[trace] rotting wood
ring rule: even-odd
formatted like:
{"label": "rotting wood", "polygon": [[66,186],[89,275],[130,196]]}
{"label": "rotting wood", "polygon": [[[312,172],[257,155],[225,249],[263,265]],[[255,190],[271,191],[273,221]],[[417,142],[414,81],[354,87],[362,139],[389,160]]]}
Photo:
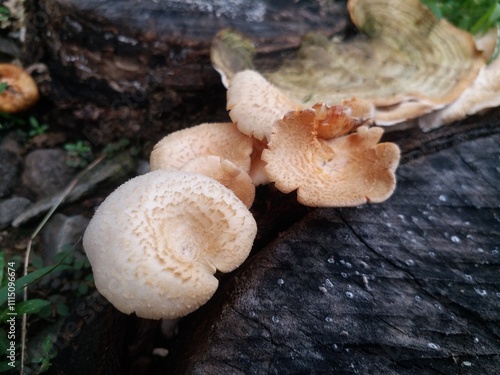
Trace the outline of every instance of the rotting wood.
{"label": "rotting wood", "polygon": [[225,27],[233,27],[255,39],[265,64],[275,61],[271,56],[297,48],[304,33],[313,30],[328,35],[336,34],[345,28],[346,20],[345,6],[334,2],[302,1],[292,4],[270,1],[225,3],[220,1],[195,1],[184,4],[180,1],[54,0],[31,0],[25,57],[28,62],[44,62],[47,66],[51,77],[40,81],[41,94],[53,105],[51,116],[53,123],[81,131],[85,137],[97,145],[121,136],[136,137],[153,143],[168,132],[207,121],[222,121],[228,119],[225,109],[225,91],[216,72],[210,64],[209,53],[211,41],[217,32]]}

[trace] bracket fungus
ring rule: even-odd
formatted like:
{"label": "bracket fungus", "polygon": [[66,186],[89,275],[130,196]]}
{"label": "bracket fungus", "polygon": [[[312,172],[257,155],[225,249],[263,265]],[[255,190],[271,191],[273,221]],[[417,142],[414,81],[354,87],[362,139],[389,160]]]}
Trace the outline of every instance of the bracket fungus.
{"label": "bracket fungus", "polygon": [[31,76],[24,70],[16,65],[3,63],[5,64],[0,64],[0,83],[3,83],[7,85],[0,94],[0,112],[11,113],[15,113],[23,111],[34,105],[39,100],[39,91],[37,85]]}
{"label": "bracket fungus", "polygon": [[[373,102],[376,110],[374,120],[377,125],[393,125],[422,115],[443,107],[456,100],[475,79],[486,60],[484,54],[477,48],[473,36],[443,20],[439,20],[418,0],[348,0],[348,8],[352,21],[361,32],[358,36],[346,41],[341,41],[314,34],[306,35],[296,57],[288,60],[276,70],[260,72],[288,97],[309,107],[320,102],[330,105],[339,104],[344,98],[355,97]],[[212,63],[225,80],[235,79],[237,73],[228,69],[250,69],[254,64],[247,61],[252,54],[248,43],[238,42],[241,38],[229,38],[226,31],[217,36],[212,48]],[[242,52],[245,48],[249,49],[247,54]]]}
{"label": "bracket fungus", "polygon": [[134,178],[120,186],[106,198],[96,211],[87,228],[83,238],[83,245],[93,269],[96,287],[117,309],[127,314],[135,312],[139,317],[154,319],[171,319],[183,316],[195,310],[209,300],[219,285],[214,275],[216,271],[229,272],[238,267],[249,255],[256,233],[256,223],[251,213],[233,192],[211,178],[198,174],[186,172],[158,170]]}
{"label": "bracket fungus", "polygon": [[459,98],[448,106],[444,108],[425,115],[415,120],[423,131],[428,131],[486,110],[500,106],[500,59],[498,57],[482,69],[473,84],[462,93]]}
{"label": "bracket fungus", "polygon": [[[279,190],[285,193],[297,190],[297,198],[300,203],[309,206],[334,207],[343,206],[355,206],[369,202],[378,203],[388,198],[396,187],[395,171],[399,162],[400,150],[394,143],[378,143],[384,130],[378,127],[359,126],[364,122],[350,116],[350,107],[340,106],[327,107],[323,104],[318,104],[309,109],[289,113],[281,120],[275,123],[268,147],[262,153],[262,158],[267,164],[264,169],[271,180]],[[348,133],[356,128],[356,132]]]}

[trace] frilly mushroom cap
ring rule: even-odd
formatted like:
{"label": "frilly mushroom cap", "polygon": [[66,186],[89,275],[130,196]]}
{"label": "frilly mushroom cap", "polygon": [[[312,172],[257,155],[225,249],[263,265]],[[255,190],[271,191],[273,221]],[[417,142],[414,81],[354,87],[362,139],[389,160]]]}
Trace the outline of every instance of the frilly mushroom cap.
{"label": "frilly mushroom cap", "polygon": [[[307,206],[335,207],[346,206],[355,206],[368,202],[382,202],[392,194],[396,185],[395,171],[399,161],[399,148],[393,143],[378,144],[383,132],[382,128],[362,126],[358,128],[356,133],[345,134],[359,123],[353,119],[350,126],[345,125],[350,121],[347,111],[335,107],[327,108],[317,105],[310,109],[290,113],[275,124],[268,148],[262,152],[262,159],[267,163],[265,170],[271,180],[280,191],[288,193],[297,189],[298,201]],[[326,139],[318,137],[317,124],[328,124],[331,128],[328,134],[336,134],[333,138]],[[337,132],[332,131],[337,128]]]}
{"label": "frilly mushroom cap", "polygon": [[96,287],[117,309],[127,314],[135,312],[138,316],[153,319],[167,318],[171,319],[188,314],[207,302],[218,287],[218,280],[214,276],[215,271],[230,272],[240,265],[249,255],[256,233],[256,224],[252,215],[234,193],[215,180],[199,174],[185,172],[159,170],[131,179],[111,193],[96,211],[84,234],[83,245],[93,269]]}
{"label": "frilly mushroom cap", "polygon": [[255,197],[255,186],[249,174],[239,168],[234,164],[228,160],[217,156],[210,155],[206,156],[201,156],[189,161],[180,168],[181,171],[199,173],[212,178],[219,182],[227,188],[234,192],[237,197],[244,203],[247,208],[250,208],[254,201]]}
{"label": "frilly mushroom cap", "polygon": [[260,141],[269,139],[273,123],[281,118],[288,112],[305,108],[300,103],[292,99],[271,84],[261,75],[257,71],[246,70],[241,72],[236,73],[233,77],[227,91],[227,107],[231,119],[242,133],[254,137]]}
{"label": "frilly mushroom cap", "polygon": [[193,127],[177,131],[166,136],[155,145],[150,156],[150,166],[151,170],[163,169],[168,170],[178,170],[187,162],[200,156],[212,155],[219,156],[230,161],[244,171],[248,173],[250,168],[250,156],[252,152],[252,139],[239,131],[234,123],[205,123]]}
{"label": "frilly mushroom cap", "polygon": [[12,64],[0,64],[0,83],[6,83],[7,87],[0,94],[0,112],[11,113],[16,113],[26,110],[37,102],[39,98],[39,91],[37,85],[31,76],[21,68]]}
{"label": "frilly mushroom cap", "polygon": [[254,140],[253,152],[251,156],[251,165],[249,174],[255,186],[264,185],[270,182],[268,177],[265,172],[264,168],[266,164],[261,158],[262,152],[267,146],[267,141],[262,142],[255,139]]}

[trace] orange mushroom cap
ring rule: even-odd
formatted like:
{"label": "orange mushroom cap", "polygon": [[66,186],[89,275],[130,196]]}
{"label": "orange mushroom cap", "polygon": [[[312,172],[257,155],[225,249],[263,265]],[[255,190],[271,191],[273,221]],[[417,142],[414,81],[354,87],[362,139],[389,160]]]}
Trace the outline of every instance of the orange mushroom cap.
{"label": "orange mushroom cap", "polygon": [[[400,153],[399,148],[393,143],[378,143],[383,133],[382,128],[362,126],[354,133],[346,134],[359,125],[359,119],[351,118],[344,106],[328,106],[316,104],[313,108],[289,113],[281,120],[275,123],[268,147],[262,154],[262,159],[267,163],[265,170],[269,178],[281,192],[288,193],[297,189],[298,201],[307,206],[337,207],[342,206],[354,206],[369,202],[380,203],[390,196],[395,188],[396,181],[394,173],[399,161]],[[330,138],[323,138],[320,134],[327,134]],[[318,126],[329,131],[318,131]]]}
{"label": "orange mushroom cap", "polygon": [[302,104],[291,98],[269,82],[261,75],[257,71],[246,70],[241,72],[236,73],[232,79],[227,92],[227,108],[232,121],[235,123],[240,131],[261,141],[269,139],[273,123],[277,120],[281,119],[287,112],[305,108]]}
{"label": "orange mushroom cap", "polygon": [[31,76],[21,68],[12,64],[0,64],[0,83],[6,83],[7,85],[4,90],[0,93],[0,112],[11,113],[16,113],[26,110],[37,102],[39,98],[39,93],[37,85]]}

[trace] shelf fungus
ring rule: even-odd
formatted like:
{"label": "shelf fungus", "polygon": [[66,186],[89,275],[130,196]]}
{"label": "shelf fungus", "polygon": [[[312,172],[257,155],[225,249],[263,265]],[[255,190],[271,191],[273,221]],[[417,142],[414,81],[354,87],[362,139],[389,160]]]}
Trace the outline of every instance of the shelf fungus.
{"label": "shelf fungus", "polygon": [[[485,56],[476,46],[474,39],[470,34],[453,26],[445,20],[439,20],[418,0],[348,0],[348,8],[352,21],[360,31],[359,35],[344,42],[315,34],[307,34],[296,56],[284,62],[282,66],[273,71],[261,71],[262,75],[266,78],[289,98],[308,107],[320,102],[330,105],[339,104],[343,98],[355,97],[370,101],[375,107],[374,121],[378,125],[391,125],[415,118],[446,106],[458,98],[466,88],[470,86],[485,63]],[[251,69],[259,64],[247,62],[252,55],[249,42],[239,42],[241,38],[230,38],[227,31],[219,34],[213,44],[211,56],[213,64],[230,86],[237,72],[230,69]],[[250,49],[246,54],[242,52],[246,48]]]}
{"label": "shelf fungus", "polygon": [[207,302],[218,287],[218,280],[214,275],[217,270],[224,273],[229,272],[240,266],[250,253],[256,233],[256,223],[251,213],[234,193],[215,180],[197,173],[157,170],[134,178],[120,186],[100,205],[90,222],[83,237],[83,246],[92,266],[96,287],[117,309],[127,314],[134,313],[140,317],[152,319],[174,319],[188,314]]}
{"label": "shelf fungus", "polygon": [[267,164],[264,168],[269,178],[281,192],[287,193],[297,190],[298,201],[304,205],[326,207],[355,206],[369,202],[378,203],[387,199],[393,192],[396,184],[395,171],[399,162],[400,150],[394,143],[378,143],[383,133],[383,128],[364,126],[365,119],[353,118],[350,107],[337,105],[329,107],[323,104],[318,104],[307,110],[291,112],[275,123],[268,147],[262,153],[262,158]]}
{"label": "shelf fungus", "polygon": [[455,101],[448,106],[444,108],[425,115],[417,119],[418,124],[422,130],[428,131],[478,113],[500,106],[500,59],[498,57],[482,69],[477,78],[470,87],[465,90]]}
{"label": "shelf fungus", "polygon": [[0,64],[0,84],[6,85],[0,95],[0,112],[9,113],[17,113],[26,110],[35,104],[39,98],[39,91],[37,85],[31,76],[24,70],[22,68],[12,64],[8,64]]}

